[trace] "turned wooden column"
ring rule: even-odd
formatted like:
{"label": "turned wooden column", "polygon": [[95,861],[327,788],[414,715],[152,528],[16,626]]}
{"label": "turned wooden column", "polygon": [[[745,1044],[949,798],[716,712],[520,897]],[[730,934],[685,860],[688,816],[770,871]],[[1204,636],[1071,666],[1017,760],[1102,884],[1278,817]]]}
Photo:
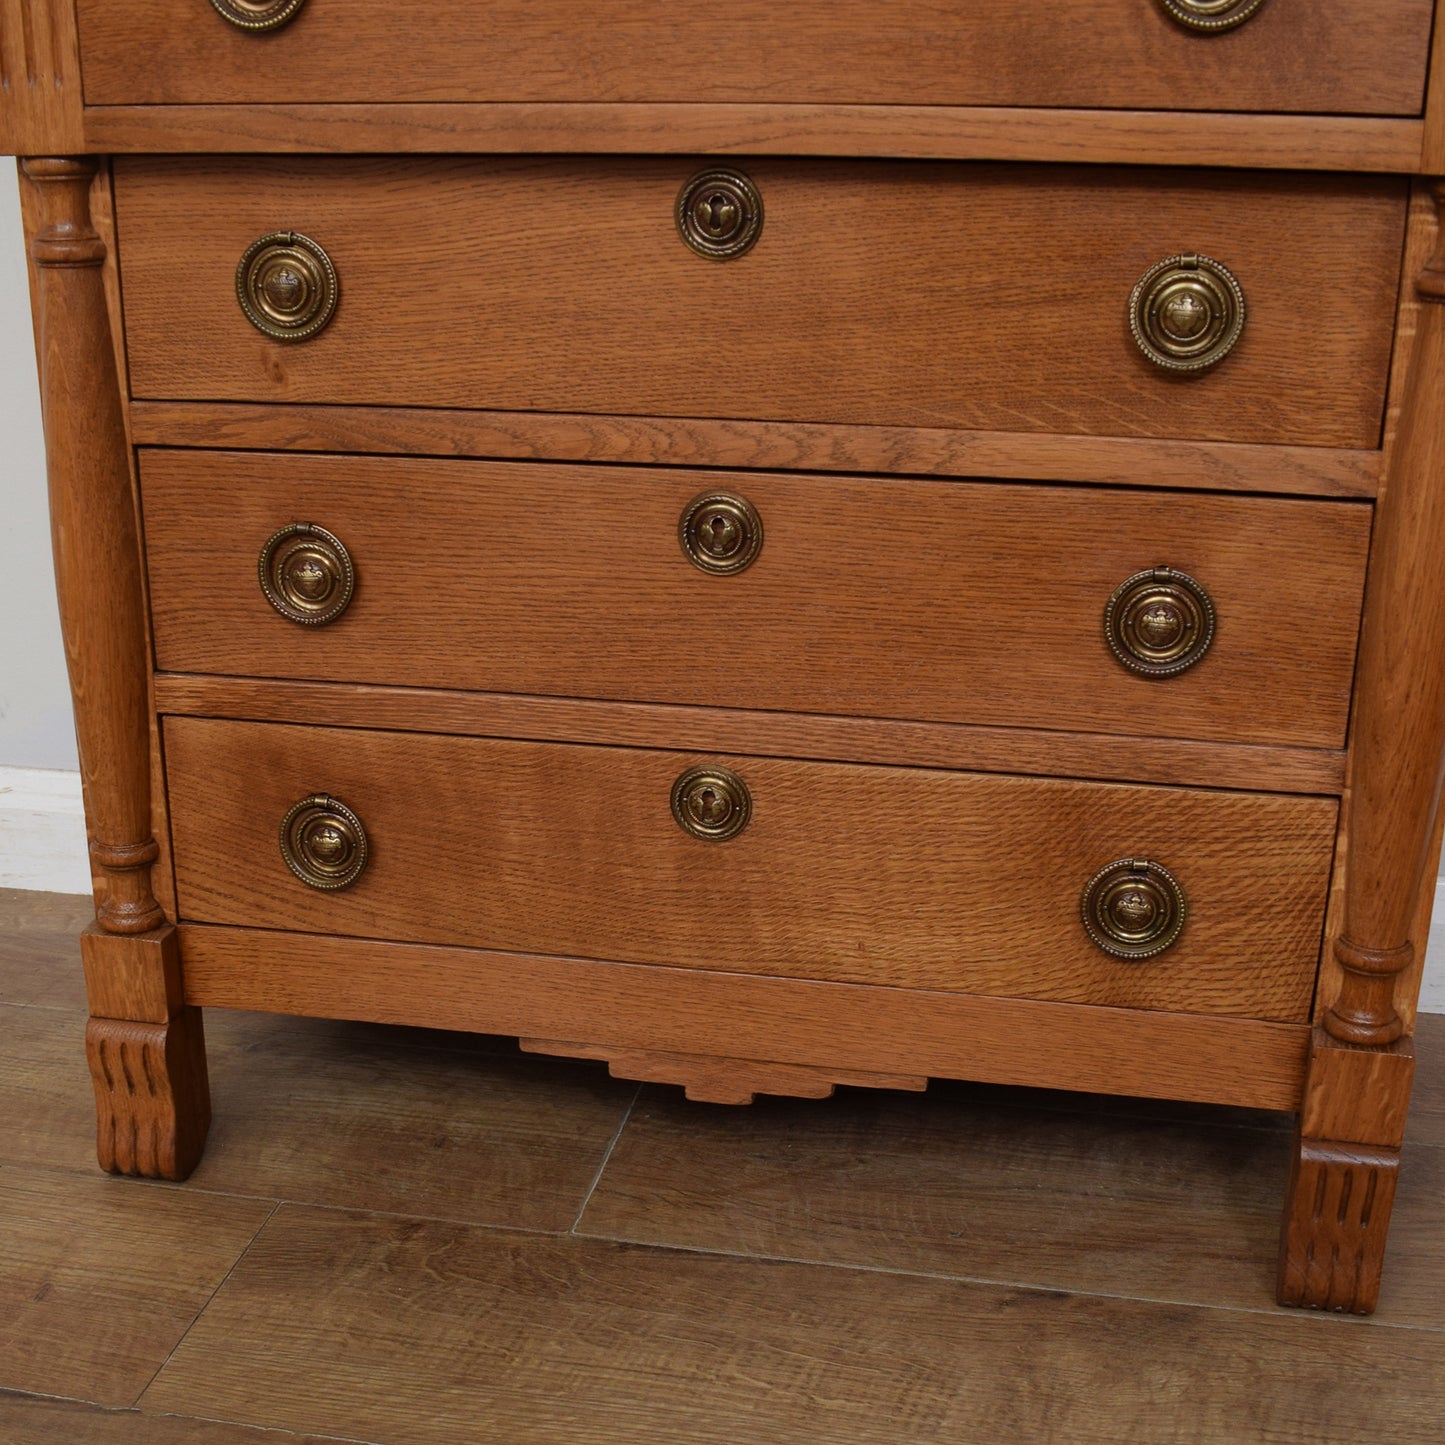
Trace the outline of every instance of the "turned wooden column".
{"label": "turned wooden column", "polygon": [[90,224],[89,191],[97,166],[89,159],[33,159],[22,162],[25,176],[35,183],[41,221],[30,247],[37,270],[37,333],[53,545],[62,628],[73,697],[93,864],[103,884],[96,919],[108,933],[132,934],[150,931],[165,922],[150,883],[150,867],[158,853],[151,822],[146,643],[139,542],[129,476],[126,437],[104,288],[105,246]]}
{"label": "turned wooden column", "polygon": [[[1341,990],[1322,1020],[1329,1035],[1345,1043],[1380,1046],[1399,1038],[1405,1028],[1394,1001],[1398,976],[1413,965],[1424,941],[1411,938],[1417,902],[1432,855],[1432,826],[1445,777],[1445,395],[1438,390],[1445,373],[1445,233],[1442,229],[1436,251],[1415,283],[1422,301],[1393,463],[1376,522],[1362,632],[1353,743],[1353,793],[1347,845],[1343,926],[1334,950],[1343,974]],[[1437,211],[1445,204],[1445,181],[1431,184]]]}
{"label": "turned wooden column", "polygon": [[[1415,937],[1422,889],[1433,886],[1434,829],[1445,770],[1445,392],[1445,229],[1439,230],[1433,255],[1415,282],[1421,303],[1391,468],[1378,508],[1365,603],[1352,746],[1353,794],[1346,827],[1344,922],[1334,948],[1342,985],[1314,1033],[1295,1145],[1281,1241],[1278,1298],[1285,1304],[1368,1314],[1377,1304],[1415,1062],[1395,995],[1401,974],[1412,968],[1425,939]],[[1430,186],[1438,213],[1445,204],[1445,182]]]}
{"label": "turned wooden column", "polygon": [[90,158],[38,158],[23,160],[35,269],[36,328],[57,585],[85,795],[91,861],[98,880],[96,923],[81,940],[90,1006],[87,1047],[97,1104],[99,1162],[110,1171],[180,1179],[199,1158],[210,1118],[200,1014],[184,1005],[177,941],[152,891],[151,868],[159,852],[152,831],[147,642],[140,543],[103,269],[107,249],[90,221],[90,192],[98,167]]}

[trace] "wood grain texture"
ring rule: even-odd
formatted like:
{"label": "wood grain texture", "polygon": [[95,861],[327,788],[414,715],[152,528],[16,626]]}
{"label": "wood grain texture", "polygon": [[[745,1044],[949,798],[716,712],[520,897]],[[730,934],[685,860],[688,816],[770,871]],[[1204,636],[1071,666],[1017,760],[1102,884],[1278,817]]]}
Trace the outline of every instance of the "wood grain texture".
{"label": "wood grain texture", "polygon": [[1438,175],[1445,171],[1445,30],[1437,22],[1432,36],[1424,128],[1419,169],[1424,175]]}
{"label": "wood grain texture", "polygon": [[[142,460],[147,556],[158,666],[173,671],[865,716],[1152,736],[1340,749],[1345,739],[1371,517],[1364,505],[1104,490],[743,473],[146,450]],[[1207,588],[1219,615],[1218,638],[1201,664],[1170,680],[1137,676],[1111,655],[1102,626],[1105,603],[1123,581],[1161,563],[1183,570]],[[268,539],[290,523],[315,523],[340,537],[360,579],[348,612],[326,627],[297,626],[270,607],[257,584],[256,559]],[[691,565],[678,542],[678,521],[692,498],[715,490],[744,496],[762,516],[763,550],[746,573],[719,579]]]}
{"label": "wood grain texture", "polygon": [[191,675],[163,674],[155,679],[157,702],[163,714],[572,742],[584,742],[970,770],[1301,793],[1338,794],[1343,786],[1343,752],[1196,742],[1154,737],[1094,736],[1017,727],[993,728],[537,697]]}
{"label": "wood grain texture", "polygon": [[1309,1438],[1321,1419],[1348,1419],[1361,1408],[1362,1381],[1389,1381],[1369,1391],[1372,1432],[1381,1440],[1427,1439],[1436,1419],[1442,1378],[1438,1335],[1162,1305],[747,1260],[283,1208],[144,1396],[144,1409],[207,1409],[213,1415],[358,1437],[367,1431],[400,1445],[473,1445],[479,1418],[501,1439],[520,1444],[614,1445],[620,1439],[791,1445],[801,1439],[856,1445],[976,1438],[981,1419],[998,1439],[1082,1438],[1151,1445],[1162,1439]]}
{"label": "wood grain texture", "polygon": [[[1399,179],[961,166],[758,159],[747,163],[766,200],[765,234],[754,251],[726,266],[704,262],[676,237],[672,205],[696,164],[679,159],[241,159],[226,162],[125,157],[116,166],[133,394],[146,399],[317,402],[745,418],[1374,448],[1379,441],[1406,195]],[[1252,308],[1246,340],[1219,370],[1184,380],[1157,370],[1134,347],[1124,319],[1131,287],[1151,264],[1186,247],[1218,257],[1238,273]],[[302,346],[267,341],[246,322],[234,299],[234,266],[248,244],[280,226],[305,232],[327,248],[339,269],[343,299],[331,327]],[[818,216],[846,213],[848,227],[819,227]],[[1303,275],[1311,278],[1310,306],[1297,304]]]}
{"label": "wood grain texture", "polygon": [[0,0],[0,153],[21,155],[62,154],[83,150],[81,75],[73,0]]}
{"label": "wood grain texture", "polygon": [[0,1426],[8,1445],[137,1445],[328,1445],[320,1436],[269,1431],[186,1416],[145,1414],[133,1409],[108,1409],[75,1401],[23,1395],[0,1391]]}
{"label": "wood grain texture", "polygon": [[520,1039],[520,1046],[525,1052],[564,1057],[606,1060],[613,1078],[679,1085],[691,1101],[736,1105],[751,1104],[759,1093],[811,1099],[827,1099],[840,1086],[923,1092],[927,1087],[927,1077],[789,1065],[712,1056],[626,1049],[555,1040]]}
{"label": "wood grain texture", "polygon": [[[170,718],[165,727],[180,908],[183,919],[857,983],[1287,1020],[1308,1017],[1337,810],[1332,800],[1146,788],[792,761]],[[1108,958],[1090,941],[1079,920],[1080,893],[1099,867],[1129,857],[1155,859],[1177,874],[1192,911],[1183,937],[1166,955],[1142,965]],[[361,880],[344,892],[321,893],[293,879],[276,844],[279,825],[293,802],[327,792],[358,812],[373,852]],[[752,792],[752,822],[725,845],[687,835],[671,817],[669,793],[682,771],[703,761],[737,768]],[[562,1028],[521,1033],[603,1042]],[[1239,898],[1268,898],[1268,909],[1239,909]]]}
{"label": "wood grain texture", "polygon": [[1303,1138],[1298,1141],[1290,1182],[1280,1257],[1278,1296],[1280,1304],[1369,1315],[1378,1303],[1387,1237],[1400,1166],[1400,1150]]}
{"label": "wood grain texture", "polygon": [[465,736],[528,738],[532,740],[800,757],[840,763],[891,763],[992,773],[1033,773],[1131,783],[1159,783],[1291,793],[1339,793],[1344,783],[1344,752],[1184,741],[1177,738],[1092,736],[1025,728],[960,727],[944,722],[903,722],[718,708],[657,707],[649,704],[399,688],[162,673],[156,680],[156,699],[162,713],[257,722],[295,722]]}
{"label": "wood grain texture", "polygon": [[166,928],[150,934],[128,937],[110,936],[93,924],[82,933],[80,943],[90,1013],[101,1018],[163,1024],[178,1014],[183,1005],[180,959],[174,929]]}
{"label": "wood grain texture", "polygon": [[121,1185],[95,1176],[61,1175],[0,1168],[0,1231],[6,1242],[0,1257],[0,1387],[79,1397],[107,1405],[131,1405],[178,1342],[272,1210],[271,1202]]}
{"label": "wood grain texture", "polygon": [[1309,1073],[1300,1115],[1300,1129],[1305,1138],[1399,1149],[1403,1142],[1415,1068],[1415,1051],[1407,1038],[1384,1048],[1364,1048],[1340,1043],[1321,1029],[1314,1030]]}
{"label": "wood grain texture", "polygon": [[204,1037],[200,1011],[184,1008],[174,1017],[160,1024],[91,1017],[86,1027],[86,1050],[96,1102],[99,1167],[110,1173],[173,1180],[186,1179],[200,1159],[211,1119]]}
{"label": "wood grain texture", "polygon": [[1381,453],[1320,447],[1193,442],[1150,438],[1115,438],[657,417],[451,411],[438,409],[140,401],[129,406],[132,436],[139,445],[567,461],[617,462],[836,472],[866,471],[1363,498],[1374,496],[1381,470]]}
{"label": "wood grain texture", "polygon": [[1299,1107],[1309,1033],[1304,1026],[913,991],[546,957],[199,925],[180,926],[188,1001],[207,1007],[248,1009],[533,1037],[550,1033],[594,1043],[669,1052],[700,1052],[829,1068],[912,1074],[1288,1110]]}
{"label": "wood grain texture", "polygon": [[[1420,890],[1434,884],[1425,874],[1436,857],[1437,823],[1445,780],[1445,678],[1436,664],[1445,651],[1445,494],[1436,482],[1445,461],[1445,423],[1436,404],[1437,379],[1445,370],[1445,236],[1443,232],[1435,253],[1416,281],[1421,300],[1399,428],[1374,536],[1362,634],[1352,764],[1352,790],[1341,930],[1332,950],[1343,976],[1323,1024],[1337,1039],[1360,1044],[1385,1045],[1401,1035],[1406,1025],[1394,1002],[1401,973],[1413,977]],[[1435,183],[1436,210],[1445,205],[1445,185]]]}
{"label": "wood grain texture", "polygon": [[1350,116],[1260,115],[1152,111],[773,104],[384,103],[360,105],[309,104],[88,107],[83,118],[87,149],[108,153],[457,153],[692,154],[826,156],[1246,167],[1292,170],[1409,173],[1419,170],[1423,122]]}
{"label": "wood grain texture", "polygon": [[62,631],[73,698],[93,870],[104,881],[97,902],[97,920],[109,933],[144,933],[164,921],[150,884],[150,866],[159,854],[152,827],[147,649],[139,539],[127,457],[125,428],[103,270],[107,248],[91,224],[90,194],[97,167],[91,160],[31,159],[21,165],[31,218],[30,255],[35,267],[36,326],[53,545]]}
{"label": "wood grain texture", "polygon": [[[661,0],[615,0],[602,12],[574,0],[496,0],[482,10],[461,0],[414,0],[404,17],[388,0],[352,0],[344,7],[311,4],[286,29],[264,38],[241,34],[184,0],[133,0],[121,11],[104,0],[78,0],[88,102],[92,105],[373,101],[764,102],[1034,106],[1419,115],[1432,10],[1431,0],[1290,0],[1229,34],[1207,38],[1183,29],[1145,0],[1099,0],[1087,7],[1060,7],[1049,0],[974,0],[964,7],[896,0],[883,15],[867,0],[699,0],[682,10]],[[394,59],[404,45],[408,62],[399,74]]]}

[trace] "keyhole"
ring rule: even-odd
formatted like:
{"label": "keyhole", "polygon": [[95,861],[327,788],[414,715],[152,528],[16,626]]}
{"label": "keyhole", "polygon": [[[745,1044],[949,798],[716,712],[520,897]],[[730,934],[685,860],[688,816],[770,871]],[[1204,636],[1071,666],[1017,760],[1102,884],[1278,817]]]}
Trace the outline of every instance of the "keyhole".
{"label": "keyhole", "polygon": [[724,557],[736,548],[738,541],[738,527],[732,519],[720,514],[715,514],[704,522],[703,543],[706,549],[715,557]]}
{"label": "keyhole", "polygon": [[702,197],[700,222],[704,229],[715,238],[721,237],[735,229],[738,219],[738,207],[733,198],[722,192],[714,192]]}
{"label": "keyhole", "polygon": [[696,811],[700,821],[712,825],[721,821],[728,811],[726,801],[714,788],[706,787],[697,794]]}

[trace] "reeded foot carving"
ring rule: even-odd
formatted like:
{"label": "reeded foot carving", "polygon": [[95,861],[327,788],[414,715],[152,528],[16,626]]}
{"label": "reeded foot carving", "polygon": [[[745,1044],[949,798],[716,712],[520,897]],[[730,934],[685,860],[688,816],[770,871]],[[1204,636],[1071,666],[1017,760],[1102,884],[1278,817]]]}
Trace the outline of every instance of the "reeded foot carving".
{"label": "reeded foot carving", "polygon": [[1401,1154],[1395,1149],[1302,1138],[1297,1140],[1281,1244],[1278,1296],[1280,1304],[1359,1314],[1372,1314],[1378,1301],[1384,1255]]}
{"label": "reeded foot carving", "polygon": [[200,1160],[211,1118],[201,1012],[187,1007],[164,1025],[92,1017],[87,1025],[86,1046],[97,1106],[97,1151],[101,1168],[113,1173],[174,1180],[185,1179]]}

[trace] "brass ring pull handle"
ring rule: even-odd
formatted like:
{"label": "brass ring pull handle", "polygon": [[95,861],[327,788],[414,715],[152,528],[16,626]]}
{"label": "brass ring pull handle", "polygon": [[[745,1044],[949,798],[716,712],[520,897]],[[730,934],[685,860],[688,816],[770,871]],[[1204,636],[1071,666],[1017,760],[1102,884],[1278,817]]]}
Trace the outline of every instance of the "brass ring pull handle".
{"label": "brass ring pull handle", "polygon": [[338,276],[329,255],[317,242],[298,232],[278,232],[259,238],[245,252],[237,268],[236,289],[241,309],[253,326],[276,341],[302,342],[320,333],[332,320],[339,296]]}
{"label": "brass ring pull handle", "polygon": [[1202,659],[1213,642],[1216,616],[1213,602],[1204,586],[1185,574],[1163,566],[1135,574],[1118,587],[1106,605],[1104,617],[1105,638],[1116,659],[1131,670],[1150,677],[1170,677],[1189,669]]}
{"label": "brass ring pull handle", "polygon": [[1100,870],[1087,884],[1082,899],[1082,921],[1092,941],[1107,954],[1123,960],[1140,961],[1160,955],[1177,941],[1185,924],[1188,909],[1185,894],[1176,879],[1163,866],[1147,860],[1120,859]]}
{"label": "brass ring pull handle", "polygon": [[750,792],[742,777],[730,769],[719,766],[698,766],[685,771],[674,784],[671,795],[671,807],[675,819],[686,832],[705,841],[722,842],[736,837],[747,825],[751,816],[752,805]]}
{"label": "brass ring pull handle", "polygon": [[757,187],[744,173],[730,169],[713,168],[698,173],[682,187],[675,205],[675,222],[683,241],[696,253],[709,259],[726,260],[741,256],[755,245],[760,236],[763,223],[763,202]]}
{"label": "brass ring pull handle", "polygon": [[708,492],[695,497],[683,511],[679,525],[679,539],[686,557],[703,572],[719,575],[731,575],[745,570],[757,559],[763,543],[763,528],[760,514],[745,497],[728,492]]}
{"label": "brass ring pull handle", "polygon": [[337,619],[349,606],[355,590],[355,568],[346,548],[337,536],[315,525],[298,523],[282,528],[267,541],[258,558],[259,582],[266,599],[277,612],[294,623],[311,626],[325,625]]}
{"label": "brass ring pull handle", "polygon": [[1206,34],[1222,33],[1245,23],[1263,8],[1266,0],[1158,0],[1162,7],[1169,16],[1182,26]]}
{"label": "brass ring pull handle", "polygon": [[294,875],[307,886],[322,891],[340,891],[353,885],[365,870],[370,855],[366,831],[357,815],[342,803],[326,795],[314,795],[299,801],[289,809],[280,827],[280,846],[283,859]]}
{"label": "brass ring pull handle", "polygon": [[212,6],[227,22],[245,31],[257,33],[278,29],[291,21],[302,7],[306,0],[211,0]]}
{"label": "brass ring pull handle", "polygon": [[1134,340],[1146,357],[1162,369],[1184,373],[1198,373],[1213,367],[1226,358],[1239,342],[1245,326],[1245,298],[1239,283],[1227,267],[1207,256],[1190,252],[1162,260],[1150,268],[1135,286],[1129,301],[1129,323]]}

